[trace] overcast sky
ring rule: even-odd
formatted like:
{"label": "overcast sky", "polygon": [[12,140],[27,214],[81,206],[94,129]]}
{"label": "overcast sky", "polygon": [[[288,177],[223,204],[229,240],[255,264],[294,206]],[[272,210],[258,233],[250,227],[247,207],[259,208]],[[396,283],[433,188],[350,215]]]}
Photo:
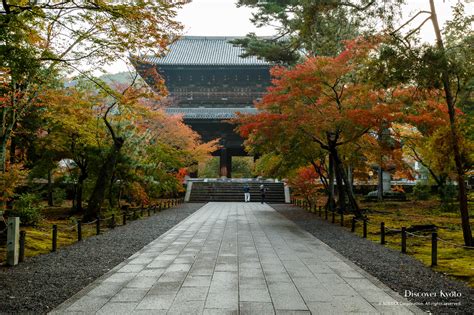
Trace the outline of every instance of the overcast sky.
{"label": "overcast sky", "polygon": [[[222,36],[243,36],[250,32],[254,32],[258,35],[263,36],[274,34],[272,27],[256,28],[250,21],[252,10],[246,7],[237,8],[235,4],[238,0],[194,0],[185,6],[178,12],[178,19],[184,26],[184,35],[191,35]],[[460,0],[435,0],[439,21],[443,25],[445,21],[451,18],[451,7]],[[404,10],[404,16],[409,17],[421,10],[429,10],[429,0],[407,0]],[[432,25],[427,22],[421,32],[422,37],[427,41],[433,41]],[[107,72],[114,73],[127,70],[123,63],[117,63],[107,68]],[[474,14],[474,0],[463,0],[466,4],[466,8],[469,14]]]}

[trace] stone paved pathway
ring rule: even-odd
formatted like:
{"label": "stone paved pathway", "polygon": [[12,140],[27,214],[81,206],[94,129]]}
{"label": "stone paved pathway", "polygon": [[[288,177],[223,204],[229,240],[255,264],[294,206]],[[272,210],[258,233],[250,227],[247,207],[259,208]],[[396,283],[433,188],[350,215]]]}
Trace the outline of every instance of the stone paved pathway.
{"label": "stone paved pathway", "polygon": [[280,215],[269,206],[256,203],[209,203],[194,214],[160,237],[59,307],[53,313],[142,314],[341,314],[351,312],[365,314],[369,313],[408,314],[421,312],[416,308],[399,305],[403,300],[392,291],[347,261],[323,243]]}

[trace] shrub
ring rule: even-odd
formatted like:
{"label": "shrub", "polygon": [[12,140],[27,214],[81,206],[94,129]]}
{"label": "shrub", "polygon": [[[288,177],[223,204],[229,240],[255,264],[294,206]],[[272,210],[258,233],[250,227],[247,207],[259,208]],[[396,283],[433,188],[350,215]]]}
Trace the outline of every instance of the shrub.
{"label": "shrub", "polygon": [[66,191],[60,188],[55,188],[53,191],[53,204],[57,206],[59,206],[63,203],[66,198]]}
{"label": "shrub", "polygon": [[300,167],[294,177],[290,177],[289,184],[292,188],[295,195],[302,196],[306,200],[313,202],[315,202],[316,197],[318,190],[322,188],[322,184],[320,182],[319,176],[316,172],[313,167]]}
{"label": "shrub", "polygon": [[443,211],[455,211],[457,207],[455,203],[458,192],[456,186],[452,184],[447,184],[442,187],[441,187],[439,193],[440,191],[441,206]]}
{"label": "shrub", "polygon": [[22,224],[27,225],[36,225],[41,218],[41,210],[42,208],[40,204],[40,200],[37,195],[31,194],[22,194],[14,203],[13,210],[9,211],[9,216],[19,217]]}
{"label": "shrub", "polygon": [[418,183],[414,186],[413,190],[413,194],[416,200],[428,200],[430,196],[430,186],[425,184]]}

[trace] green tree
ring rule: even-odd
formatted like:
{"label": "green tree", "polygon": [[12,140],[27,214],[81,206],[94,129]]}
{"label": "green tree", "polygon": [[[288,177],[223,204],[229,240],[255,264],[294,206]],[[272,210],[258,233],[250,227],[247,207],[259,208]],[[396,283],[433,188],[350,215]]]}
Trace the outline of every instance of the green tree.
{"label": "green tree", "polygon": [[380,2],[372,0],[353,1],[327,0],[269,0],[265,1],[253,0],[239,0],[238,5],[254,8],[256,12],[252,18],[252,22],[257,26],[271,25],[275,27],[277,34],[272,38],[258,38],[253,33],[242,39],[232,41],[245,49],[245,55],[255,55],[275,63],[291,65],[297,63],[303,55],[307,57],[320,55],[329,56],[335,56],[344,50],[344,41],[353,39],[362,33],[374,28],[376,22],[383,21],[387,23],[391,23],[396,12],[403,0]]}
{"label": "green tree", "polygon": [[74,163],[72,172],[75,176],[73,210],[79,212],[83,210],[83,202],[84,184],[90,173],[90,165],[94,160],[94,156],[101,152],[101,147],[107,144],[106,140],[106,132],[101,124],[97,120],[98,110],[97,105],[102,101],[91,82],[79,82],[73,87],[52,89],[44,93],[43,100],[46,104],[43,115],[45,122],[42,127],[43,135],[39,137],[36,145],[40,154],[40,160],[36,163],[36,167],[42,164],[41,160],[49,164],[48,173],[57,166],[58,161],[65,159],[72,160]]}
{"label": "green tree", "polygon": [[[421,88],[432,88],[442,90],[445,108],[448,114],[449,137],[459,191],[459,207],[465,244],[469,246],[473,244],[472,232],[470,227],[466,187],[465,182],[465,173],[469,163],[462,153],[464,139],[473,139],[465,133],[473,128],[462,122],[458,108],[463,108],[469,111],[472,104],[471,98],[473,85],[472,84],[473,57],[472,50],[472,16],[466,15],[463,4],[459,2],[454,8],[454,18],[443,31],[439,25],[434,0],[427,0],[430,10],[421,11],[397,28],[390,31],[394,44],[388,49],[384,61],[384,65],[389,65],[384,73],[393,72],[398,73],[394,79],[405,84],[416,85]],[[436,40],[434,44],[420,44],[418,36],[420,28],[427,22],[431,22]],[[421,24],[412,27],[413,20],[419,16],[426,16]],[[408,32],[401,32],[409,28]],[[400,65],[399,69],[393,66]],[[465,120],[469,123],[471,118]]]}

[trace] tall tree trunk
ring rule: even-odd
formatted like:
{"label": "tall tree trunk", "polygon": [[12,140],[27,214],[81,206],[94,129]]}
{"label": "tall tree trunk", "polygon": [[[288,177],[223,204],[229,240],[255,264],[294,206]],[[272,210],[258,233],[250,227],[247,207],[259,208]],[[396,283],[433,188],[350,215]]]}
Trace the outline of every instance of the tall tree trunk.
{"label": "tall tree trunk", "polygon": [[75,212],[79,212],[83,211],[83,193],[84,181],[87,179],[88,175],[86,171],[81,169],[80,176],[79,174],[78,182],[76,190],[75,203],[76,203]]}
{"label": "tall tree trunk", "polygon": [[1,169],[2,173],[4,173],[6,172],[7,158],[7,150],[8,152],[7,146],[8,138],[5,134],[1,139],[0,151]]}
{"label": "tall tree trunk", "polygon": [[337,150],[334,150],[333,155],[336,171],[339,171],[343,182],[344,182],[347,196],[352,210],[356,217],[362,217],[362,213],[356,199],[354,194],[349,188],[349,180],[343,164],[338,155],[338,154]]}
{"label": "tall tree trunk", "polygon": [[88,206],[84,215],[84,220],[90,220],[96,218],[100,214],[100,210],[102,206],[104,200],[106,188],[109,183],[117,162],[118,156],[123,145],[125,141],[121,138],[116,138],[113,145],[104,162],[100,170],[93,190],[88,203]]}
{"label": "tall tree trunk", "polygon": [[459,192],[459,202],[463,233],[464,241],[466,246],[474,245],[473,243],[472,232],[470,227],[468,206],[466,185],[464,179],[464,170],[462,160],[456,123],[454,99],[450,84],[450,78],[444,46],[437,18],[434,0],[429,0],[431,11],[431,17],[437,41],[437,45],[441,52],[442,64],[441,78],[444,88],[450,123],[450,132],[451,142],[453,150],[456,169]]}
{"label": "tall tree trunk", "polygon": [[72,201],[72,205],[71,212],[74,213],[76,212],[77,206],[76,207],[77,203],[76,201],[77,191],[77,184],[73,185],[73,190]]}
{"label": "tall tree trunk", "polygon": [[351,165],[348,165],[347,171],[347,175],[349,183],[349,188],[352,193],[353,193],[353,169]]}
{"label": "tall tree trunk", "polygon": [[16,151],[16,144],[15,137],[11,137],[10,146],[10,164],[14,164],[16,159],[15,153]]}
{"label": "tall tree trunk", "polygon": [[52,171],[50,167],[48,170],[47,176],[48,184],[48,206],[52,206],[54,205],[53,198],[53,192],[52,175]]}
{"label": "tall tree trunk", "polygon": [[334,160],[332,155],[330,152],[329,157],[329,169],[328,174],[329,174],[328,201],[328,210],[330,211],[334,211],[335,197],[335,190],[334,179],[335,175],[334,168]]}
{"label": "tall tree trunk", "polygon": [[109,186],[108,196],[109,204],[110,207],[114,207],[115,204],[113,196],[113,185],[115,181],[115,172],[114,172],[111,177],[110,183]]}
{"label": "tall tree trunk", "polygon": [[[341,212],[345,212],[346,208],[345,186],[343,183],[341,171],[339,167],[337,167],[337,163],[335,160],[335,173],[337,186],[338,196],[338,205]],[[338,154],[334,152],[333,157],[334,157]],[[335,147],[333,150],[336,151]]]}
{"label": "tall tree trunk", "polygon": [[117,203],[119,208],[121,207],[121,201],[123,190],[122,183],[119,184],[117,199]]}
{"label": "tall tree trunk", "polygon": [[[4,174],[6,173],[6,166],[7,146],[7,141],[5,136],[2,136],[1,141],[0,147],[0,151],[1,173]],[[0,211],[6,210],[7,206],[6,197],[4,193],[4,191],[5,187],[0,187],[1,188],[0,193]]]}

